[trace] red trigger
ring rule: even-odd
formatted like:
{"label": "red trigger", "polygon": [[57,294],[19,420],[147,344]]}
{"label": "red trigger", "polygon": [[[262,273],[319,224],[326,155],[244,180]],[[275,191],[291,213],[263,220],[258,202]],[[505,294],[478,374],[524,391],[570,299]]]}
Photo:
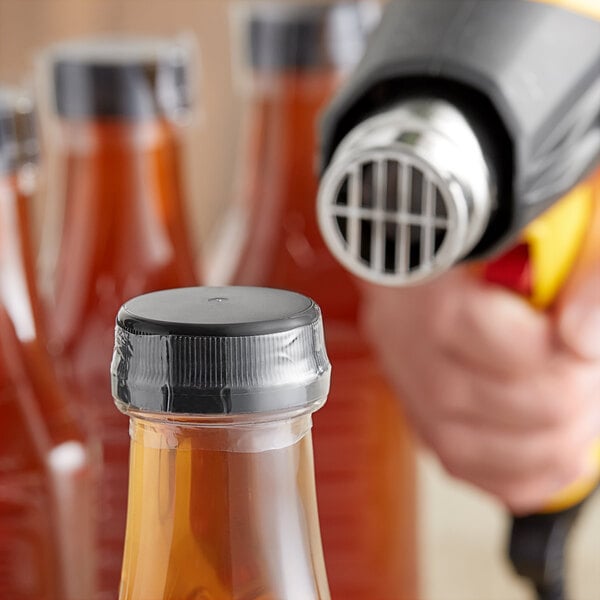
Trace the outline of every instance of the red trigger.
{"label": "red trigger", "polygon": [[533,287],[531,265],[529,253],[529,246],[522,242],[498,258],[486,264],[484,271],[484,278],[488,282],[503,286],[525,297],[531,297],[533,291]]}

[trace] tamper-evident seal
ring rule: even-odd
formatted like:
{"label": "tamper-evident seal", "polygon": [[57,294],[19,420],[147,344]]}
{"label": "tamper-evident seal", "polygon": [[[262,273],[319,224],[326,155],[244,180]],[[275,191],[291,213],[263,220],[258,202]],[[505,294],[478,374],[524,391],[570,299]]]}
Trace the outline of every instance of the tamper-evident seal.
{"label": "tamper-evident seal", "polygon": [[320,308],[308,297],[292,292],[267,288],[243,287],[196,287],[166,290],[143,295],[126,302],[118,313],[111,373],[113,397],[127,407],[150,412],[211,415],[259,413],[308,407],[324,400],[329,389],[330,365],[326,352]]}

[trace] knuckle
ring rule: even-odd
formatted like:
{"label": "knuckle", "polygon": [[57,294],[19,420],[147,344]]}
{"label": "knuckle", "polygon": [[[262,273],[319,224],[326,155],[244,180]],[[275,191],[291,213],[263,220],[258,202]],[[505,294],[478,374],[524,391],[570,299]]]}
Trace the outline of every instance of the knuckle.
{"label": "knuckle", "polygon": [[460,434],[453,430],[448,429],[439,432],[435,441],[435,450],[444,469],[451,475],[458,478],[470,480],[472,478],[474,469],[474,458],[475,454],[471,449],[471,445],[468,434]]}
{"label": "knuckle", "polygon": [[577,368],[563,367],[558,367],[552,374],[548,376],[539,394],[541,415],[548,424],[555,425],[566,424],[581,414],[590,403],[591,398],[598,397],[598,389],[585,370]]}
{"label": "knuckle", "polygon": [[570,383],[566,381],[563,377],[548,377],[539,388],[532,391],[539,400],[539,405],[540,417],[544,423],[551,425],[560,425],[568,421],[573,412],[574,406],[573,398],[570,392],[571,388]]}

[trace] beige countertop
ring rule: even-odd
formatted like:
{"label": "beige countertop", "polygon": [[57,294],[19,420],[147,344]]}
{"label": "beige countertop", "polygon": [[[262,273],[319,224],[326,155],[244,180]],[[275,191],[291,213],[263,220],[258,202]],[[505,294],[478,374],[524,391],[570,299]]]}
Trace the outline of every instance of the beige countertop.
{"label": "beige countertop", "polygon": [[[533,596],[526,586],[513,575],[505,554],[505,541],[509,523],[502,507],[488,496],[446,475],[435,459],[422,452],[419,458],[419,476],[422,583],[423,600],[533,600]],[[570,562],[569,571],[572,600],[598,600],[600,596],[600,494],[596,494],[584,511],[573,533],[568,556]]]}

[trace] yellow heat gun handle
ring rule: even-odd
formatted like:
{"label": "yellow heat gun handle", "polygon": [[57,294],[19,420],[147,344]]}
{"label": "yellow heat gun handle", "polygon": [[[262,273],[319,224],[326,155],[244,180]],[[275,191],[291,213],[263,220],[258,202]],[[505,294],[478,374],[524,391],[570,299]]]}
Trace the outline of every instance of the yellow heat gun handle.
{"label": "yellow heat gun handle", "polygon": [[[580,261],[599,261],[600,257],[594,243],[600,234],[594,222],[600,220],[595,213],[600,212],[600,169],[595,176],[578,186],[548,211],[527,227],[523,234],[523,242],[527,245],[529,252],[531,279],[531,301],[534,306],[541,309],[549,308],[567,283],[570,275]],[[589,478],[579,480],[568,486],[551,499],[541,512],[557,512],[578,504],[594,490],[600,480],[600,438],[592,450],[594,463],[597,467],[596,473]]]}
{"label": "yellow heat gun handle", "polygon": [[574,12],[600,20],[600,2],[597,0],[531,0],[533,1],[558,6]]}

